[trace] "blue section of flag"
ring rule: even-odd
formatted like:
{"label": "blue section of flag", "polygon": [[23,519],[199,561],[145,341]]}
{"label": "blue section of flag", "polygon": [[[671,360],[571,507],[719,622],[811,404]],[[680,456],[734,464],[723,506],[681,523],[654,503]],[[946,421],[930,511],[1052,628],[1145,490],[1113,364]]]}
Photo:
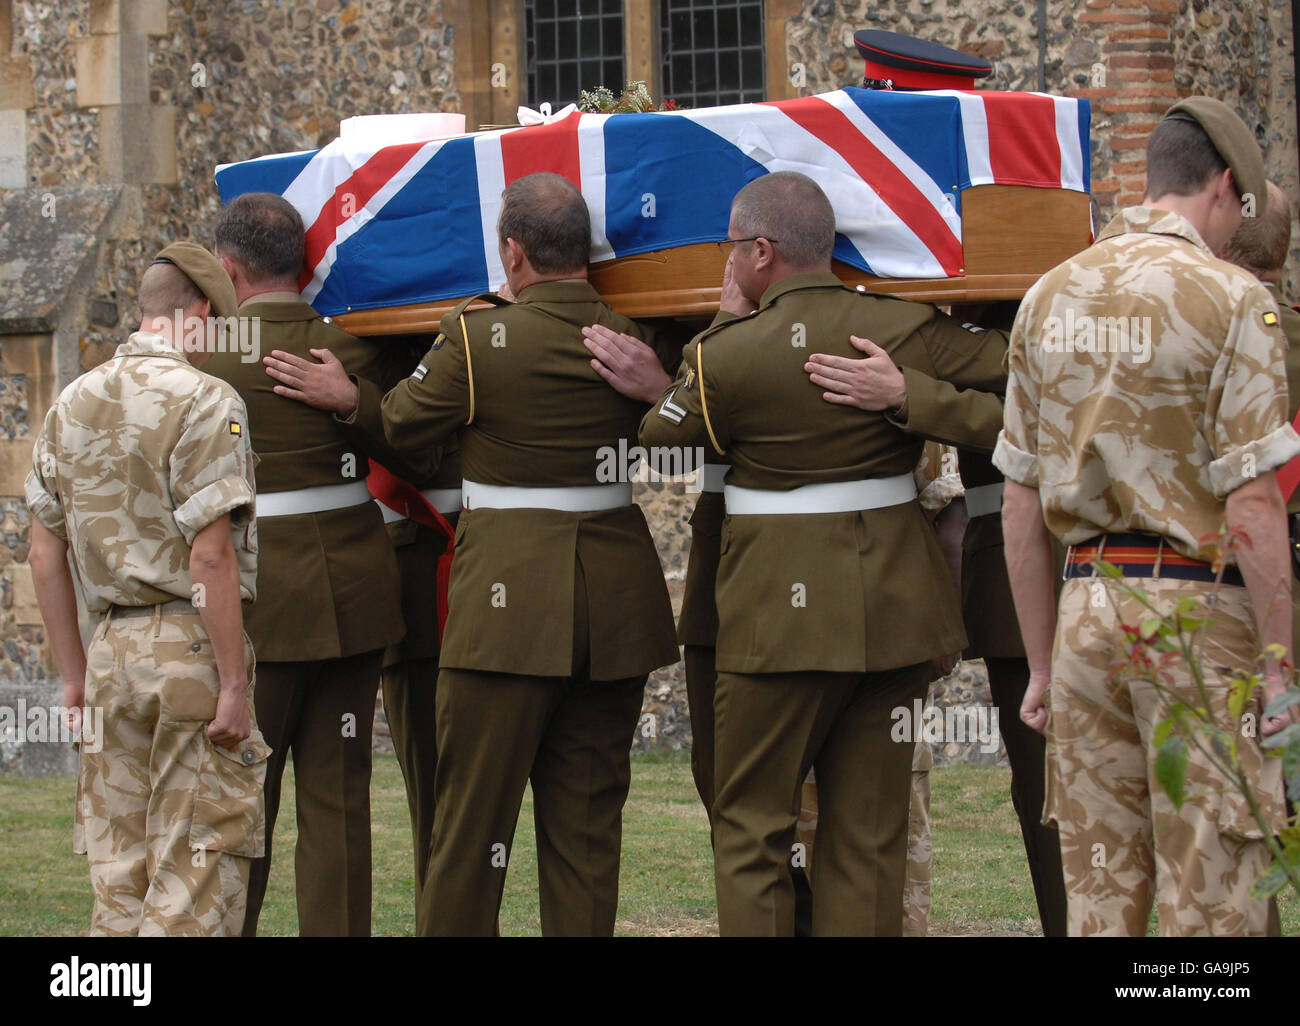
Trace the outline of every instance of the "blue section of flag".
{"label": "blue section of flag", "polygon": [[282,194],[319,151],[306,151],[228,165],[218,171],[215,176],[222,207],[238,195],[251,192],[267,192]]}
{"label": "blue section of flag", "polygon": [[[883,95],[880,91],[846,87],[844,92],[898,148],[920,167],[930,179],[952,199],[955,208],[960,215],[960,185],[969,179],[964,146],[954,146],[953,141],[963,139],[959,104],[949,97],[893,92]],[[918,125],[926,126],[924,131],[918,131]]]}
{"label": "blue section of flag", "polygon": [[429,302],[448,297],[481,294],[494,286],[489,282],[482,233],[475,152],[471,139],[448,141],[381,209],[376,217],[339,246],[336,262],[312,305],[325,316],[349,311],[360,297],[364,297],[364,309]]}
{"label": "blue section of flag", "polygon": [[686,117],[645,114],[622,114],[609,118],[604,124],[606,180],[605,189],[606,234],[616,255],[621,256],[676,246],[722,240],[726,237],[733,196],[750,181],[766,173],[764,166],[741,152],[736,146]]}

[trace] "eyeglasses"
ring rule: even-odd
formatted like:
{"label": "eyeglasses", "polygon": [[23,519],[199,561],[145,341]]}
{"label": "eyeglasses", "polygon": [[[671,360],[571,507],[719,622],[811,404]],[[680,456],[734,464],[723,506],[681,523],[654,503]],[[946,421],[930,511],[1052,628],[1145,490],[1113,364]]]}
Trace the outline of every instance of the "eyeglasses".
{"label": "eyeglasses", "polygon": [[737,239],[727,239],[719,241],[716,244],[723,254],[729,256],[734,246],[743,242],[752,242],[764,237],[772,245],[777,244],[778,240],[772,239],[765,236],[754,236]]}

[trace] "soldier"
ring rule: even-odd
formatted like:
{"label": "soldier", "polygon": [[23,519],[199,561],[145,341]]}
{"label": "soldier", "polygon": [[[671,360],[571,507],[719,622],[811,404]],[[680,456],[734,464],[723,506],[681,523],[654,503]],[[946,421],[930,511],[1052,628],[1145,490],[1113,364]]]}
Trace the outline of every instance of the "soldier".
{"label": "soldier", "polygon": [[[253,444],[260,458],[258,473],[260,558],[259,599],[246,621],[259,660],[258,719],[274,751],[267,772],[267,855],[254,866],[244,935],[254,935],[270,871],[271,845],[286,757],[293,752],[299,832],[295,868],[299,928],[302,935],[369,935],[371,906],[370,776],[372,723],[384,648],[403,636],[397,566],[380,514],[365,485],[367,453],[352,447],[329,415],[277,396],[260,363],[232,353],[214,357],[209,370],[236,387],[247,405]],[[275,347],[305,356],[309,350],[331,351],[354,374],[381,374],[378,346],[361,342],[324,320],[298,296],[298,278],[305,254],[301,216],[283,197],[264,193],[239,196],[224,209],[215,228],[216,252],[233,281],[241,315],[259,323],[262,351]],[[401,461],[377,446],[368,452],[387,466]]]}
{"label": "soldier", "polygon": [[[26,492],[32,527],[31,565],[41,611],[64,684],[63,708],[103,710],[99,751],[80,748],[75,850],[87,854],[94,894],[91,935],[238,935],[244,916],[250,859],[262,853],[264,830],[263,784],[268,751],[253,714],[253,650],[242,629],[241,604],[257,594],[253,464],[243,403],[231,387],[199,370],[218,338],[207,332],[210,312],[228,316],[235,308],[231,283],[213,256],[191,242],[164,248],[140,281],[141,325],[109,360],[70,383],[50,410],[35,445]],[[70,554],[90,613],[99,620],[87,652],[82,650]]]}
{"label": "soldier", "polygon": [[[1270,180],[1267,184],[1267,207],[1260,216],[1244,218],[1220,256],[1255,275],[1264,285],[1278,307],[1281,326],[1288,345],[1285,363],[1288,389],[1288,417],[1294,426],[1300,406],[1300,313],[1286,303],[1280,291],[1280,285],[1290,246],[1292,214],[1289,202],[1280,188]],[[1300,492],[1294,492],[1286,499],[1292,559],[1292,626],[1290,663],[1296,665],[1296,640],[1300,638]],[[1276,897],[1269,901],[1269,936],[1281,936],[1281,925]],[[1287,807],[1290,815],[1294,815],[1294,808],[1288,797]]]}
{"label": "soldier", "polygon": [[[437,757],[435,715],[441,628],[446,616],[445,560],[449,555],[460,508],[460,465],[454,442],[440,450],[428,450],[419,461],[388,459],[391,466],[372,472],[367,482],[375,495],[400,569],[402,617],[407,629],[403,640],[385,649],[381,679],[383,706],[394,749],[403,776],[412,826],[414,898],[418,899],[426,877],[434,809],[434,786]],[[411,373],[433,338],[401,337],[379,341],[381,366],[371,372],[375,380],[394,384]],[[374,441],[355,425],[338,423],[340,434],[364,452]],[[415,900],[417,933],[420,926],[420,904]],[[384,470],[401,476],[392,478]]]}
{"label": "soldier", "polygon": [[516,303],[486,295],[490,309],[469,310],[470,299],[442,319],[442,334],[411,377],[384,396],[372,384],[351,381],[329,355],[322,366],[273,352],[268,368],[288,394],[322,405],[414,453],[458,435],[464,481],[437,695],[436,809],[428,876],[422,896],[422,933],[487,936],[494,933],[520,801],[530,779],[534,795],[543,934],[610,935],[615,928],[622,808],[630,780],[629,754],[649,671],[677,660],[671,608],[658,555],[623,468],[609,479],[610,461],[636,428],[645,406],[608,388],[583,347],[583,327],[596,322],[637,337],[636,325],[606,308],[586,279],[590,245],[590,217],[580,192],[558,175],[536,173],[507,187],[498,224],[499,248]]}
{"label": "soldier", "polygon": [[[1182,809],[1157,785],[1155,727],[1166,715],[1167,703],[1150,679],[1111,680],[1112,663],[1127,660],[1123,628],[1150,615],[1138,600],[1094,571],[1098,559],[1112,563],[1162,611],[1188,598],[1199,609],[1212,602],[1200,657],[1204,693],[1180,659],[1162,666],[1162,687],[1198,706],[1206,693],[1218,722],[1234,730],[1242,767],[1268,823],[1282,825],[1281,761],[1262,758],[1258,737],[1280,731],[1288,717],[1231,716],[1228,703],[1232,672],[1255,667],[1263,646],[1287,647],[1290,631],[1284,508],[1273,471],[1300,452],[1300,439],[1285,420],[1284,344],[1273,299],[1251,275],[1213,256],[1241,222],[1243,202],[1265,206],[1263,162],[1251,131],[1225,104],[1196,96],[1173,104],[1148,140],[1145,205],[1120,211],[1092,247],[1048,272],[1027,294],[1013,328],[1005,422],[993,459],[1006,478],[1002,512],[1009,574],[1031,673],[1021,718],[1048,737],[1046,816],[1059,824],[1071,934],[1144,934],[1154,896],[1161,934],[1263,934],[1268,903],[1251,897],[1248,888],[1270,862],[1263,834],[1245,798],[1189,743]],[[1230,552],[1220,585],[1207,547],[1225,521],[1231,531],[1244,531],[1251,543]],[[1053,617],[1051,534],[1070,547],[1058,610]],[[1263,661],[1264,701],[1284,690],[1281,664],[1269,654]]]}
{"label": "soldier", "polygon": [[[1002,422],[1002,403],[990,406],[991,395],[968,394],[969,407],[957,412],[930,400],[943,396],[945,386],[905,368],[899,369],[863,344],[867,357],[853,361],[819,354],[809,358],[812,380],[828,390],[827,399],[848,400],[864,409],[889,409],[906,396],[911,429],[922,433],[951,432],[960,424],[968,431],[958,454],[957,468],[963,484],[967,523],[963,539],[960,576],[964,623],[971,642],[964,657],[984,659],[1002,738],[1012,770],[1012,802],[1019,821],[1044,936],[1066,935],[1066,902],[1057,830],[1041,822],[1045,794],[1044,775],[1045,740],[1021,721],[1018,713],[1028,684],[1029,674],[1006,573],[1000,516],[1002,477],[989,458]],[[981,320],[989,324],[991,312],[986,310]]]}
{"label": "soldier", "polygon": [[[690,344],[674,384],[642,422],[643,446],[705,443],[730,459],[717,586],[718,618],[714,832],[720,927],[724,934],[793,935],[795,914],[790,865],[801,783],[815,764],[821,803],[813,914],[813,933],[900,933],[912,747],[890,741],[891,708],[924,695],[932,656],[964,647],[955,594],[911,478],[922,444],[878,415],[847,414],[822,401],[802,372],[808,352],[850,353],[849,336],[867,330],[897,360],[964,387],[996,389],[1002,384],[1001,346],[989,346],[924,305],[854,292],[829,273],[835,217],[822,191],[802,174],[776,173],[759,177],[737,195],[731,214],[732,274],[746,303],[736,319],[708,330]],[[859,553],[845,571],[844,552]]]}
{"label": "soldier", "polygon": [[[1285,301],[1280,291],[1280,285],[1290,246],[1291,228],[1290,204],[1282,190],[1272,182],[1267,182],[1267,208],[1258,216],[1244,219],[1220,255],[1224,259],[1248,271],[1261,281],[1278,308],[1281,327],[1288,344],[1285,363],[1288,389],[1288,419],[1294,423],[1300,404],[1300,314]],[[1295,546],[1300,540],[1300,489],[1288,496],[1287,511],[1292,542],[1293,568],[1300,560],[1300,549]],[[1293,574],[1293,627],[1290,662],[1296,666],[1295,639],[1300,637],[1300,583]]]}

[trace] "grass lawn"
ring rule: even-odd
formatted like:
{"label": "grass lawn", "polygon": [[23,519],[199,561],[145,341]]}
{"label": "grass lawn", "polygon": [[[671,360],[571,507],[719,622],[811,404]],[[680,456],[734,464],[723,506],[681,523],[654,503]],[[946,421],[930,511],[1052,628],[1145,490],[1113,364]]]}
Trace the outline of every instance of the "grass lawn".
{"label": "grass lawn", "polygon": [[[948,766],[933,770],[933,935],[1031,935],[1039,932],[1031,885],[1007,789],[1010,772],[998,767]],[[669,759],[642,757],[633,759],[633,783],[625,816],[618,933],[637,935],[709,935],[717,932],[711,861],[705,817],[694,791],[685,756]],[[0,935],[80,935],[88,926],[91,901],[85,860],[71,852],[73,780],[0,777]],[[393,756],[376,756],[373,784],[374,892],[373,932],[377,935],[409,935],[413,932],[411,838],[401,774]],[[526,796],[512,855],[501,918],[503,935],[538,935],[537,879],[531,796]],[[261,930],[267,935],[294,935],[297,931],[293,883],[294,802],[290,768],[284,787],[285,800],[276,837],[276,857]],[[1289,935],[1300,934],[1300,902],[1289,896],[1282,904],[1283,925]]]}

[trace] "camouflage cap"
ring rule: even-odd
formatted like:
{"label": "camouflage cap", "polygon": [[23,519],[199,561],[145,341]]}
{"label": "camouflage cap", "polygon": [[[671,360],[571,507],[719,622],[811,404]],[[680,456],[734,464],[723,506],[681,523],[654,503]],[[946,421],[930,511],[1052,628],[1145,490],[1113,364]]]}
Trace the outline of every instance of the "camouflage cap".
{"label": "camouflage cap", "polygon": [[185,273],[211,302],[213,314],[220,317],[235,317],[238,305],[232,281],[216,257],[204,247],[189,241],[173,242],[159,252],[154,261],[170,262]]}
{"label": "camouflage cap", "polygon": [[1244,197],[1249,194],[1254,196],[1256,215],[1263,216],[1267,203],[1266,174],[1260,149],[1250,129],[1234,111],[1221,101],[1205,96],[1192,96],[1179,101],[1165,112],[1165,117],[1179,116],[1196,121],[1206,133],[1220,155],[1232,170],[1238,192]]}

